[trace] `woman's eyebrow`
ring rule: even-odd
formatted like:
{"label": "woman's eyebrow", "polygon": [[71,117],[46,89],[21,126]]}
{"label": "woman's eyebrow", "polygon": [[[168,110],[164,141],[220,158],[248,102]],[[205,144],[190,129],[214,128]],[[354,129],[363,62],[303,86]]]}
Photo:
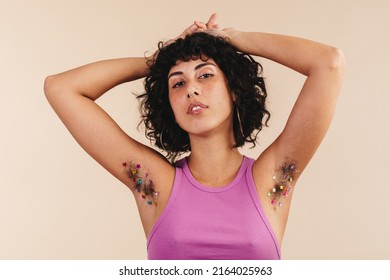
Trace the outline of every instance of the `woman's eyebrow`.
{"label": "woman's eyebrow", "polygon": [[199,64],[193,69],[198,70],[200,68],[201,68],[208,65],[217,66],[213,63],[209,62],[206,62]]}
{"label": "woman's eyebrow", "polygon": [[[208,62],[203,62],[205,63],[201,63],[195,66],[194,70],[197,70],[205,66],[210,65],[217,67],[216,66],[214,63]],[[184,73],[181,71],[177,71],[173,72],[169,74],[167,79],[169,80],[172,76],[178,75],[182,75]]]}
{"label": "woman's eyebrow", "polygon": [[168,75],[168,80],[173,76],[177,75],[181,75],[184,73],[181,71],[175,71],[177,72],[173,72]]}

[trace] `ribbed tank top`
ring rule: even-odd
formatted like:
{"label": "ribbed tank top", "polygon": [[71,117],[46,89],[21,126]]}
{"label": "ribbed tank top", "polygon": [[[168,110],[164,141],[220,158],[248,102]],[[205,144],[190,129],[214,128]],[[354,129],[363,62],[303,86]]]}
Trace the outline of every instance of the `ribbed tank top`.
{"label": "ribbed tank top", "polygon": [[215,188],[202,185],[192,175],[185,158],[177,162],[174,182],[171,194],[166,207],[150,232],[147,242],[148,259],[206,260],[211,259],[223,260],[228,259],[280,259],[280,251],[278,243],[270,224],[266,217],[256,190],[252,174],[253,159],[245,157],[237,175],[232,182],[225,186]]}

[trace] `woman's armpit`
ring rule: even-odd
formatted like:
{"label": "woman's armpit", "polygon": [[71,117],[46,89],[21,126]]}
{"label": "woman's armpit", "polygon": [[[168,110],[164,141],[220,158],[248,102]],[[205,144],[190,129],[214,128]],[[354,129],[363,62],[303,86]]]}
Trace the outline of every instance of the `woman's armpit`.
{"label": "woman's armpit", "polygon": [[124,168],[128,178],[130,179],[129,183],[129,187],[134,193],[139,195],[145,201],[147,205],[153,206],[157,206],[158,202],[159,192],[156,191],[153,181],[151,180],[147,171],[143,170],[141,164],[132,162],[133,161],[122,162],[122,167]]}
{"label": "woman's armpit", "polygon": [[297,168],[297,161],[293,160],[286,157],[283,162],[280,166],[276,168],[273,177],[273,184],[272,188],[267,191],[267,196],[269,199],[269,203],[274,207],[274,211],[283,206],[283,203],[291,193],[295,184],[296,176],[299,171]]}

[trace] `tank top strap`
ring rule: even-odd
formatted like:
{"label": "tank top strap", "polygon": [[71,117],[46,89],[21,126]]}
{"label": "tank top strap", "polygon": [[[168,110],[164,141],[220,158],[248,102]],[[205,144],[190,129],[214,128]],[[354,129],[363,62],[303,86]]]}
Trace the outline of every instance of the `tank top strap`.
{"label": "tank top strap", "polygon": [[256,186],[254,182],[253,171],[253,165],[256,161],[253,159],[249,158],[249,162],[248,167],[246,170],[246,179],[248,184],[248,188],[259,215],[266,227],[272,237],[275,247],[276,247],[279,258],[281,258],[281,250],[275,234],[273,229],[265,213],[261,202],[259,196]]}
{"label": "tank top strap", "polygon": [[174,203],[177,196],[178,191],[179,191],[182,178],[183,174],[182,163],[183,159],[175,163],[175,174],[174,181],[169,199],[163,211],[151,230],[147,239],[147,247],[148,247],[152,238],[160,224],[161,224],[170,211]]}

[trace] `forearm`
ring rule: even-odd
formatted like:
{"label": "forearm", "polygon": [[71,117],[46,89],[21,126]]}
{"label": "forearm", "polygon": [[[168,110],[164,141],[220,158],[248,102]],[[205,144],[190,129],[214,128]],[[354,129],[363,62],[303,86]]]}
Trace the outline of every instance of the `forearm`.
{"label": "forearm", "polygon": [[254,55],[266,58],[286,66],[304,75],[308,76],[319,70],[336,68],[343,63],[343,57],[340,51],[336,48],[312,41],[304,39],[288,36],[257,32],[244,32],[236,30],[227,30],[226,32],[231,43],[241,51]]}
{"label": "forearm", "polygon": [[108,90],[120,84],[141,78],[145,76],[147,72],[146,58],[138,57],[140,58],[123,58],[107,60],[96,62],[83,66],[55,75],[48,77],[45,82],[45,94],[56,94],[63,92],[78,94],[90,98],[91,100],[95,100]]}

